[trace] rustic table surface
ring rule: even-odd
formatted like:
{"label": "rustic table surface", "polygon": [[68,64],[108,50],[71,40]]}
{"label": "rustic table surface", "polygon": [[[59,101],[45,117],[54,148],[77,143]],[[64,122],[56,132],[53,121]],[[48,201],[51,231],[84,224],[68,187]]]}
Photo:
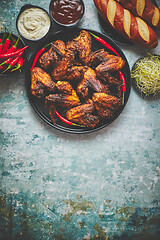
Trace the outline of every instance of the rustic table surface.
{"label": "rustic table surface", "polygon": [[[98,239],[102,240],[111,239],[136,239],[153,240],[158,239],[160,222],[159,202],[160,192],[159,176],[160,172],[160,103],[159,99],[148,100],[141,97],[132,87],[129,99],[123,111],[117,119],[107,127],[95,132],[84,134],[75,134],[65,133],[51,127],[38,117],[29,102],[25,87],[25,73],[21,72],[15,76],[0,76],[0,185],[0,239],[8,240],[12,239],[17,240],[21,239],[32,240],[48,239],[63,240]],[[5,25],[11,31],[18,35],[16,28],[16,18],[23,4],[31,3],[43,7],[48,11],[50,0],[0,0],[0,29],[3,33]],[[79,28],[87,28],[102,33],[102,29],[93,0],[84,0],[85,6],[85,14]],[[128,60],[131,69],[136,60],[147,52],[160,54],[160,44],[153,50],[147,50],[135,45],[119,45]],[[38,43],[29,44],[31,55]],[[57,26],[53,23],[52,32],[56,31]],[[156,0],[158,4],[160,8],[160,0]],[[158,35],[160,41],[160,31]]]}

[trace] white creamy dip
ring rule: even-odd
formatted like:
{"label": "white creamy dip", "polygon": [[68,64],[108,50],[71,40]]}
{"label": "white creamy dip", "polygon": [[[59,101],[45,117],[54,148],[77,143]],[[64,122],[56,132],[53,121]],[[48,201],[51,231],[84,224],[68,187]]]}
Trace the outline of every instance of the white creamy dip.
{"label": "white creamy dip", "polygon": [[35,7],[36,8],[30,8],[23,11],[20,15],[18,19],[17,26],[20,33],[23,37],[33,40],[36,40],[42,38],[48,31],[50,27],[51,23],[51,21],[47,13],[43,10]]}

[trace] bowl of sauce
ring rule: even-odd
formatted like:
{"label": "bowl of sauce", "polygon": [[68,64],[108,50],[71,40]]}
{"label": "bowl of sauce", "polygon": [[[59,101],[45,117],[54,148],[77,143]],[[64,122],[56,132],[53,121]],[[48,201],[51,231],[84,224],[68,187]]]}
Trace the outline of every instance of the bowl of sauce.
{"label": "bowl of sauce", "polygon": [[62,26],[71,27],[75,26],[76,25],[80,22],[83,17],[85,9],[84,2],[81,0],[51,0],[49,8],[50,14],[53,20],[58,24]]}
{"label": "bowl of sauce", "polygon": [[29,4],[25,4],[21,9],[18,15],[16,23],[17,29],[20,35],[24,38],[28,40],[36,41],[41,39],[49,32],[51,25],[51,20],[49,15],[47,11],[40,7]]}

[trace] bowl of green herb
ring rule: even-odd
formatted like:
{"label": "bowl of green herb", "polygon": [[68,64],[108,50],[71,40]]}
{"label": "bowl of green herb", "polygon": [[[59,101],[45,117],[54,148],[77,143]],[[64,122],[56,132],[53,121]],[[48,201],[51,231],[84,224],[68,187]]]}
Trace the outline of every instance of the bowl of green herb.
{"label": "bowl of green herb", "polygon": [[136,61],[133,66],[131,72],[131,79],[134,87],[136,87],[141,94],[142,96],[153,97],[159,97],[160,95],[160,55],[153,54],[147,53],[147,54]]}

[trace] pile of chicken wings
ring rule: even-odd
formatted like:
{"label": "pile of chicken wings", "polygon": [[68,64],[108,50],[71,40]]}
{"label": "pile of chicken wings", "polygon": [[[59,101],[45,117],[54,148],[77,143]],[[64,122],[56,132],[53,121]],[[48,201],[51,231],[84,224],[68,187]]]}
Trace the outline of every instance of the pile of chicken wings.
{"label": "pile of chicken wings", "polygon": [[119,79],[118,71],[123,68],[125,62],[121,57],[109,54],[108,52],[102,49],[92,52],[92,40],[90,34],[85,30],[81,30],[78,36],[66,43],[61,40],[57,40],[51,44],[50,50],[46,52],[40,57],[39,62],[40,67],[34,67],[31,72],[31,92],[35,97],[44,99],[53,123],[56,124],[56,115],[55,113],[56,109],[61,109],[65,118],[73,122],[84,126],[88,128],[93,128],[101,121],[108,121],[114,116],[115,112],[121,108],[122,104],[122,83]]}

